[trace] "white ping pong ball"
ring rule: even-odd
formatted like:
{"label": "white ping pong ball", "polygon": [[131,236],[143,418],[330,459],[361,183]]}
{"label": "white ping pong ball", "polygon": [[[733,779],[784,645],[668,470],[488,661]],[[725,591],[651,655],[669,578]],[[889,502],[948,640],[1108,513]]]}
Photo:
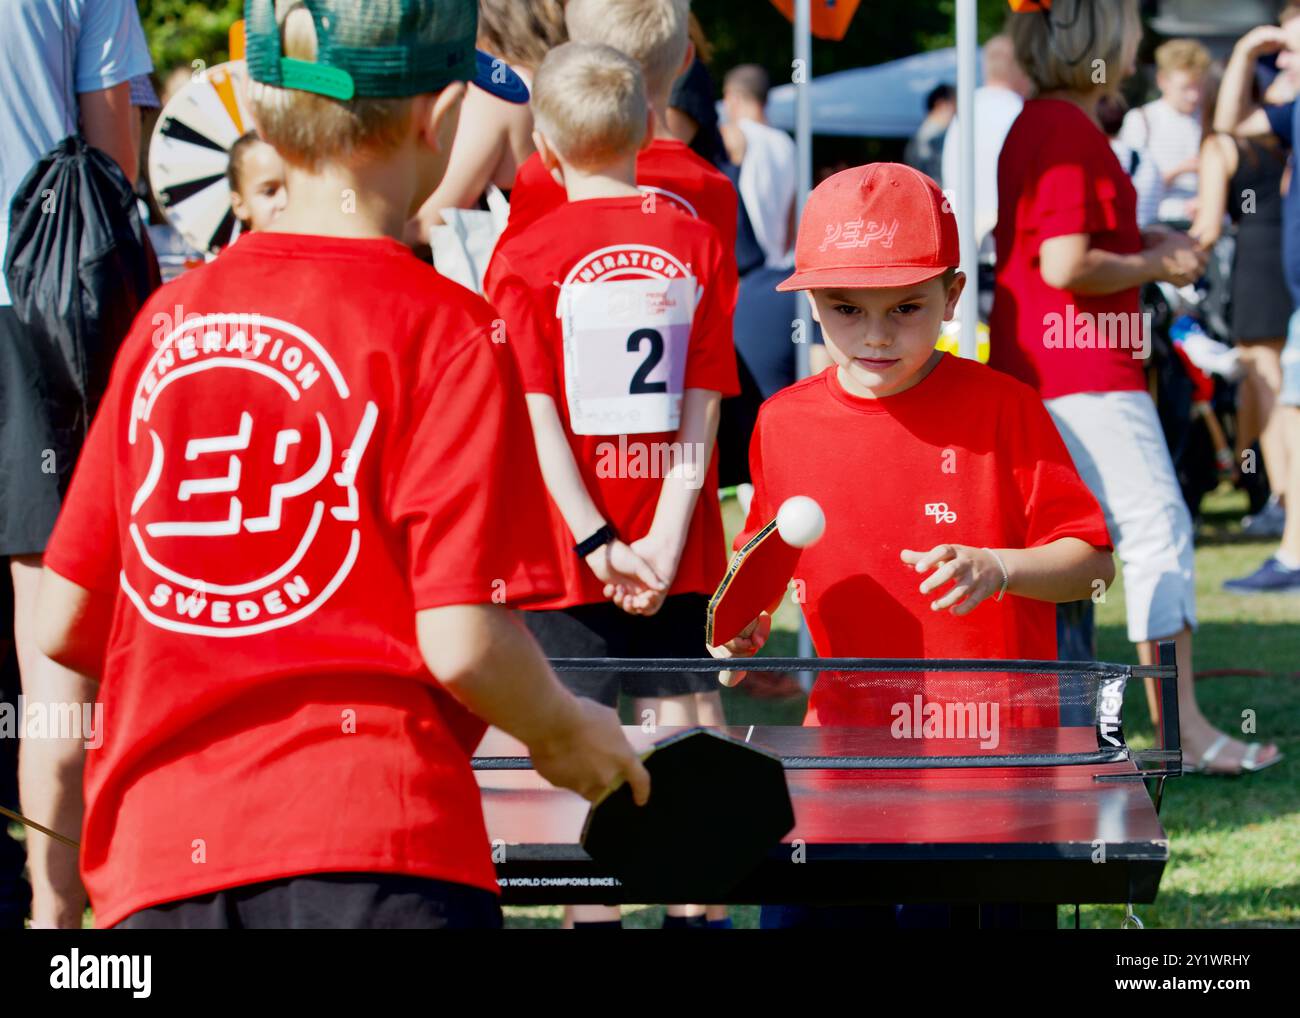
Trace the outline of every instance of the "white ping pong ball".
{"label": "white ping pong ball", "polygon": [[826,521],[823,510],[815,500],[807,496],[794,496],[784,501],[778,511],[776,519],[778,534],[789,545],[796,548],[805,548],[817,542],[824,534]]}

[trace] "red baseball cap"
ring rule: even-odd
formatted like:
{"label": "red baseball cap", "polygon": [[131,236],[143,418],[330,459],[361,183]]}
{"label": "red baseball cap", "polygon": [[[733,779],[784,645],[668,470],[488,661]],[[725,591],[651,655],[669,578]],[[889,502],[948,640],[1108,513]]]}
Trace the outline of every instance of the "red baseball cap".
{"label": "red baseball cap", "polygon": [[898,287],[926,281],[961,263],[957,223],[938,185],[928,176],[904,164],[879,162],[844,170],[826,179],[811,192],[801,220],[796,245],[795,272],[776,287],[781,291],[835,287]]}

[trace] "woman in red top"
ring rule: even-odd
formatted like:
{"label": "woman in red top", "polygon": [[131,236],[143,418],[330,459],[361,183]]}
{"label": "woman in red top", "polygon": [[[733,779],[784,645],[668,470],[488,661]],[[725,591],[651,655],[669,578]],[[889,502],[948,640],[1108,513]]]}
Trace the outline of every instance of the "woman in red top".
{"label": "woman in red top", "polygon": [[1123,565],[1129,633],[1144,664],[1157,661],[1159,640],[1176,641],[1180,676],[1179,709],[1183,744],[1189,765],[1222,774],[1256,770],[1279,759],[1276,746],[1245,745],[1216,730],[1197,706],[1192,678],[1191,633],[1195,624],[1193,530],[1146,383],[1144,362],[1149,353],[1149,329],[1139,307],[1138,287],[1158,279],[1185,286],[1200,277],[1205,259],[1188,235],[1161,228],[1138,230],[1135,192],[1098,123],[1096,104],[1132,71],[1141,32],[1136,0],[1080,0],[1067,8],[1014,14],[1010,23],[1018,60],[1037,88],[1007,136],[998,166],[997,280],[991,322],[991,364],[1034,386],[1044,399],[1083,478],[1100,502]]}

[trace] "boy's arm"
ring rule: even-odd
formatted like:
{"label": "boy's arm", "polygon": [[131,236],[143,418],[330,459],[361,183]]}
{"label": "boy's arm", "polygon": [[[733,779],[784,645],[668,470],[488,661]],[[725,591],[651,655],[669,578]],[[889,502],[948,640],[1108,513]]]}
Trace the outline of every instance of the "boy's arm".
{"label": "boy's arm", "polygon": [[[593,501],[586,487],[563,428],[554,399],[543,393],[526,393],[526,399],[543,479],[549,494],[556,504],[576,543],[593,534],[608,522]],[[610,588],[622,587],[630,593],[642,594],[664,590],[667,584],[651,565],[619,538],[593,551],[585,560],[594,573]],[[606,597],[614,594],[612,589],[606,591]]]}
{"label": "boy's arm", "polygon": [[[631,548],[647,561],[664,582],[664,589],[670,586],[676,574],[689,532],[693,516],[714,450],[720,415],[720,392],[701,389],[686,389],[683,396],[681,421],[672,446],[673,463],[662,484],[650,533],[631,543]],[[663,594],[652,592],[638,599],[628,595],[614,598],[624,609],[652,615],[662,604]]]}
{"label": "boy's arm", "polygon": [[636,802],[643,805],[649,797],[650,781],[647,771],[624,737],[615,710],[573,695],[560,684],[536,643],[506,608],[490,604],[467,604],[426,609],[416,613],[417,639],[426,664],[445,689],[469,710],[527,744],[536,771],[554,785],[570,788],[592,801],[624,779],[630,784]]}
{"label": "boy's arm", "polygon": [[990,597],[996,596],[1005,584],[1005,592],[1032,599],[1058,603],[1093,597],[1098,580],[1107,588],[1115,576],[1111,550],[1097,548],[1078,538],[1064,537],[1037,547],[1020,549],[988,549],[948,543],[939,545],[925,552],[903,549],[901,559],[922,574],[932,572],[918,587],[921,594],[931,594],[951,581],[953,587],[930,603],[933,611],[951,610],[953,615],[965,615]]}
{"label": "boy's arm", "polygon": [[41,652],[58,663],[98,682],[101,676],[115,602],[114,596],[80,586],[46,566],[43,570],[36,609],[36,639]]}

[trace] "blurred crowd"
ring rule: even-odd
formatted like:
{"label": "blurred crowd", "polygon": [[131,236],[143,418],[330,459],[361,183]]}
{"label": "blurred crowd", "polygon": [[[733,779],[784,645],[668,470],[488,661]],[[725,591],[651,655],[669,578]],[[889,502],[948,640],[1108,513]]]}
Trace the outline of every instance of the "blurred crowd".
{"label": "blurred crowd", "polygon": [[[1149,237],[1163,230],[1187,235],[1205,262],[1195,280],[1180,286],[1160,279],[1143,288],[1143,306],[1160,332],[1152,365],[1162,400],[1157,400],[1183,495],[1194,518],[1204,496],[1225,479],[1244,489],[1251,505],[1242,530],[1255,539],[1283,538],[1289,477],[1287,414],[1278,411],[1284,346],[1295,299],[1284,263],[1284,208],[1292,175],[1289,112],[1300,87],[1300,61],[1295,52],[1300,5],[1287,4],[1275,25],[1260,26],[1238,42],[1225,65],[1195,38],[1168,39],[1154,49],[1154,96],[1132,107],[1126,96],[1138,94],[1137,79],[1126,74],[1123,89],[1105,90],[1096,104],[1096,121],[1135,191],[1137,226]],[[998,34],[983,46],[984,84],[975,91],[975,234],[986,279],[982,312],[987,317],[993,294],[999,191],[998,165],[1005,139],[1036,86],[1017,61],[1014,39]],[[905,161],[935,178],[952,197],[958,188],[956,92],[943,83],[927,94],[924,120],[906,147]],[[1225,584],[1237,592],[1300,589],[1300,526],[1294,526],[1279,551],[1258,570]]]}

